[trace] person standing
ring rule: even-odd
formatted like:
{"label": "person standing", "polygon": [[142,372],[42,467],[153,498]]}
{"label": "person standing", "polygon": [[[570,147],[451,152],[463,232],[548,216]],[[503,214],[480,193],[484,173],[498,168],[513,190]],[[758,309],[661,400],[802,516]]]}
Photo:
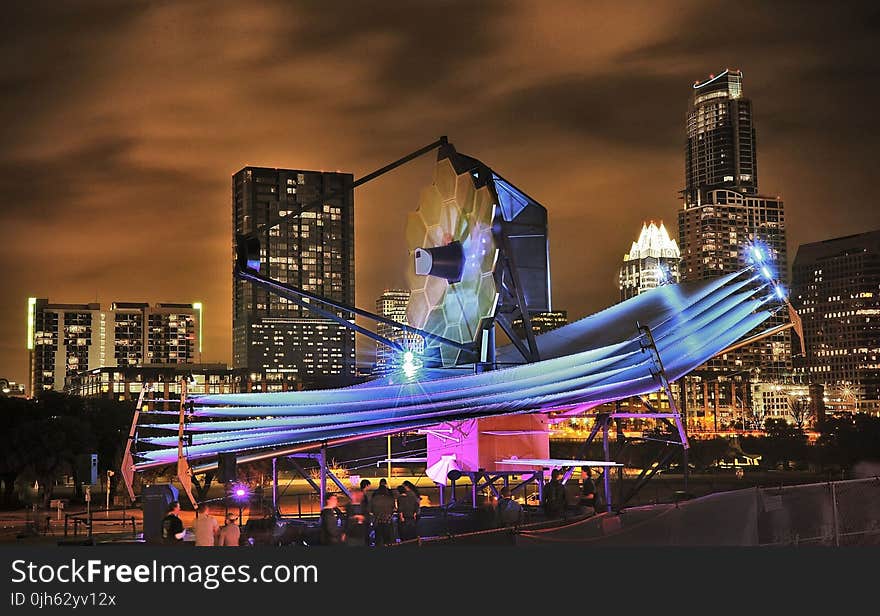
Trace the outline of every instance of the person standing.
{"label": "person standing", "polygon": [[345,529],[345,520],[342,512],[338,507],[338,499],[335,494],[331,494],[326,497],[325,504],[320,515],[320,540],[322,545],[340,545],[344,543],[346,538]]}
{"label": "person standing", "polygon": [[218,546],[232,546],[237,547],[240,543],[240,529],[237,523],[237,516],[230,512],[226,517],[226,523],[219,531],[217,543]]}
{"label": "person standing", "polygon": [[581,505],[581,487],[580,482],[571,476],[568,481],[563,484],[563,488],[565,497],[565,512],[566,516],[577,516],[584,514],[584,509]]}
{"label": "person standing", "polygon": [[364,537],[365,545],[369,547],[372,543],[371,541],[372,527],[372,520],[370,502],[370,496],[369,489],[372,484],[368,479],[362,479],[360,482],[360,489],[363,494],[363,504],[362,506],[363,512],[366,518],[366,530]]}
{"label": "person standing", "polygon": [[193,532],[195,536],[195,546],[214,546],[220,530],[219,524],[216,519],[210,513],[208,505],[205,502],[199,505],[196,514],[196,518],[193,524]]}
{"label": "person standing", "polygon": [[368,545],[369,537],[369,514],[363,492],[359,489],[356,489],[351,492],[351,500],[346,510],[346,545],[353,547],[362,547]]}
{"label": "person standing", "polygon": [[590,468],[585,466],[581,468],[581,505],[586,508],[588,513],[594,513],[597,511],[596,502],[596,485],[592,478],[592,473]]}
{"label": "person standing", "polygon": [[181,543],[185,533],[183,524],[179,516],[180,512],[180,505],[179,501],[172,501],[169,505],[168,513],[163,520],[162,525],[162,535],[163,543],[171,545]]}
{"label": "person standing", "polygon": [[415,519],[417,523],[420,517],[421,500],[421,496],[420,492],[416,486],[409,480],[405,480],[403,484],[407,489],[409,493],[413,494],[415,498],[416,506]]}
{"label": "person standing", "polygon": [[369,490],[372,484],[370,480],[366,479],[362,479],[359,484],[359,489],[363,492],[364,498],[364,502],[369,503],[369,496],[370,498]]}
{"label": "person standing", "polygon": [[394,542],[392,521],[394,512],[395,504],[393,495],[387,486],[387,482],[383,477],[379,486],[373,493],[370,500],[370,509],[374,519],[375,533],[375,545],[378,546],[390,545]]}
{"label": "person standing", "polygon": [[417,497],[407,489],[405,485],[398,486],[397,504],[399,536],[401,541],[413,539],[417,537],[417,518],[419,507]]}
{"label": "person standing", "polygon": [[565,504],[565,495],[564,488],[559,479],[560,471],[554,468],[551,473],[551,480],[543,489],[543,499],[542,504],[545,515],[548,519],[554,519],[563,516]]}

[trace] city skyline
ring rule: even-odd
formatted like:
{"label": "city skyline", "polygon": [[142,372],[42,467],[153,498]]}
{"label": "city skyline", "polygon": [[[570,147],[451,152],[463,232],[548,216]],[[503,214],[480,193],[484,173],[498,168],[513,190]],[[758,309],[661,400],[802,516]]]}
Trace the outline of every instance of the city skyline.
{"label": "city skyline", "polygon": [[[8,90],[2,151],[5,289],[0,308],[0,377],[26,382],[25,314],[27,297],[59,297],[83,303],[110,298],[198,297],[211,307],[205,322],[205,361],[231,362],[228,190],[230,176],[244,165],[334,170],[362,175],[443,134],[469,152],[488,160],[549,208],[555,304],[567,307],[572,321],[616,300],[619,246],[630,243],[631,230],[647,218],[674,220],[682,168],[680,128],[686,113],[688,85],[730,67],[742,69],[755,107],[762,191],[786,196],[790,255],[801,244],[880,228],[880,215],[872,197],[872,153],[877,139],[868,123],[878,95],[870,53],[877,13],[854,5],[830,14],[819,7],[760,6],[742,15],[721,6],[633,7],[631,15],[579,8],[565,20],[519,7],[491,20],[469,24],[456,6],[426,6],[414,24],[403,24],[395,9],[352,6],[341,22],[329,13],[271,4],[253,8],[218,6],[207,12],[190,6],[111,6],[87,3],[46,15],[37,7],[12,9],[16,32],[3,32],[10,49],[0,69]],[[431,167],[421,160],[356,193],[357,305],[367,308],[384,287],[403,286],[407,257],[403,229]],[[515,33],[547,50],[533,55],[506,43]],[[585,254],[575,237],[588,227],[596,245]],[[295,36],[255,37],[264,27]],[[576,275],[585,268],[595,273],[588,281]],[[267,84],[268,93],[251,91],[256,83]],[[51,43],[34,33],[53,32]],[[450,32],[464,45],[449,45]],[[32,174],[30,189],[20,184]]]}

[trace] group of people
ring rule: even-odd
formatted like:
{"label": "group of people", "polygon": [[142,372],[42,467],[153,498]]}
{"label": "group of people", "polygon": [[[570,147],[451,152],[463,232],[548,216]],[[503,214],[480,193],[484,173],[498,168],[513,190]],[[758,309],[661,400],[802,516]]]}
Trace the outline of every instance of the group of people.
{"label": "group of people", "polygon": [[551,473],[551,480],[543,489],[542,507],[547,518],[552,519],[575,515],[598,512],[600,507],[596,485],[592,477],[592,470],[588,467],[582,467],[580,481],[570,479],[563,484],[561,480],[561,471],[555,468]]}
{"label": "group of people", "polygon": [[[320,517],[320,541],[322,545],[369,546],[382,546],[417,538],[420,509],[420,492],[412,482],[406,480],[392,492],[386,479],[382,477],[377,488],[372,490],[372,482],[366,478],[361,481],[359,487],[351,492],[350,501],[344,511],[340,509],[338,496],[334,493],[327,496]],[[395,537],[395,521],[397,529]]]}
{"label": "group of people", "polygon": [[[203,503],[198,507],[192,529],[196,546],[238,546],[240,539],[240,529],[237,523],[237,517],[231,512],[227,512],[225,525],[221,527],[216,519],[211,513],[207,504]],[[162,539],[165,544],[177,544],[183,541],[185,534],[184,524],[180,518],[180,505],[178,501],[174,501],[169,506],[169,510],[162,523]]]}
{"label": "group of people", "polygon": [[[382,546],[417,538],[420,513],[420,492],[410,481],[405,481],[393,492],[383,477],[375,490],[371,490],[372,482],[366,478],[361,481],[359,487],[351,492],[350,499],[344,510],[340,508],[338,496],[332,493],[327,496],[320,515],[320,541],[322,545]],[[559,469],[552,470],[550,482],[544,486],[541,505],[547,518],[552,519],[600,511],[600,503],[590,467],[581,467],[581,481],[572,480],[562,483]],[[221,527],[204,502],[198,508],[193,530],[196,546],[238,546],[240,539],[240,531],[236,517],[232,512],[227,513],[225,525]],[[523,521],[523,507],[512,498],[508,487],[503,487],[498,499],[490,499],[491,519],[487,521],[489,526],[506,527],[519,526]],[[162,523],[162,537],[164,544],[182,543],[185,533],[184,525],[179,516],[180,504],[176,501],[170,505],[169,511]]]}
{"label": "group of people", "polygon": [[[582,467],[580,481],[571,478],[563,484],[561,471],[555,468],[551,473],[551,480],[543,488],[541,506],[547,519],[553,519],[598,512],[600,507],[596,487],[590,467]],[[499,493],[499,499],[492,496],[484,503],[478,514],[479,525],[481,529],[520,526],[524,520],[524,513],[522,505],[511,497],[510,489],[504,486]]]}

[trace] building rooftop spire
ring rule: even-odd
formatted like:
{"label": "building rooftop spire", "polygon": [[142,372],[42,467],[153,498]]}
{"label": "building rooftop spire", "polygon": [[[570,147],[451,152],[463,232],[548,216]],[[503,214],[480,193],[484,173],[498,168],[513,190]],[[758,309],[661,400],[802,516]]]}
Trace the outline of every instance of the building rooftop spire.
{"label": "building rooftop spire", "polygon": [[648,223],[644,223],[638,240],[632,243],[629,253],[625,255],[624,260],[633,260],[648,257],[658,258],[662,257],[671,258],[680,258],[680,252],[676,241],[671,238],[662,220],[658,227],[653,220]]}

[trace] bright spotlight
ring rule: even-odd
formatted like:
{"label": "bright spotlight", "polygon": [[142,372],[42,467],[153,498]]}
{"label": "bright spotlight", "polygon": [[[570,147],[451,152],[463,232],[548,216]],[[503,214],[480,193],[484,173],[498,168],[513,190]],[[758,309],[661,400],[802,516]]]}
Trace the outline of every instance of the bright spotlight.
{"label": "bright spotlight", "polygon": [[786,295],[784,289],[780,286],[776,286],[775,288],[775,292],[777,296],[780,300],[784,300],[786,299]]}
{"label": "bright spotlight", "polygon": [[768,267],[765,266],[761,268],[761,272],[763,276],[767,279],[772,279],[772,275]]}
{"label": "bright spotlight", "polygon": [[402,369],[407,378],[413,378],[418,373],[422,366],[422,362],[416,358],[414,353],[411,351],[407,351],[403,353]]}
{"label": "bright spotlight", "polygon": [[245,499],[248,495],[248,490],[246,486],[240,484],[233,487],[232,493],[235,498],[239,500]]}
{"label": "bright spotlight", "polygon": [[764,255],[762,250],[758,245],[752,247],[752,252],[754,257],[757,262],[762,262],[764,259]]}

